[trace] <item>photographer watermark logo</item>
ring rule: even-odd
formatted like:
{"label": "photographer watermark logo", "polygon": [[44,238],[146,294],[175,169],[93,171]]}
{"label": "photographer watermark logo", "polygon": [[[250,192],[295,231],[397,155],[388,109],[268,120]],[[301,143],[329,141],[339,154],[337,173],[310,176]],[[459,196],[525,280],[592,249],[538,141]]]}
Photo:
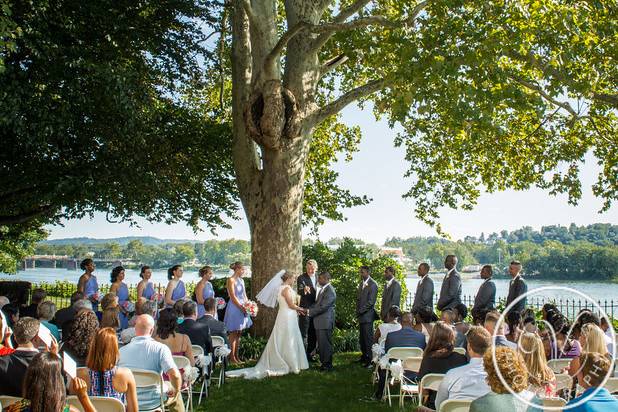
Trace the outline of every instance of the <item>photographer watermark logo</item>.
{"label": "photographer watermark logo", "polygon": [[[534,331],[543,337],[544,346],[551,351],[550,359],[555,359],[573,348],[571,338],[574,327],[578,324],[578,320],[582,315],[581,311],[573,320],[567,320],[564,316],[557,312],[551,322],[542,319],[542,332]],[[593,397],[605,384],[613,374],[616,351],[616,338],[612,327],[610,326],[612,345],[611,361],[609,372],[604,376],[599,376],[602,371],[593,368],[584,375],[581,363],[577,368],[578,361],[569,367],[570,370],[561,371],[561,375],[568,372],[571,376],[575,377],[578,383],[577,388],[582,389],[592,386],[591,382],[602,382],[576,402],[567,406],[541,406],[544,411],[565,411],[580,406]],[[587,308],[605,318],[610,319],[602,307],[590,297],[579,291],[571,288],[559,286],[549,286],[531,290],[515,299],[502,313],[494,330],[492,339],[495,340],[502,328],[497,325],[505,325],[508,312],[520,301],[535,296],[542,296],[549,292],[558,292],[582,298]],[[510,371],[514,369],[506,365],[500,365],[496,355],[496,346],[492,344],[492,360],[495,371],[502,385],[512,394],[518,398],[521,402],[533,407],[540,407],[533,399],[539,399],[539,397],[531,398],[529,392],[514,389],[513,386],[522,386],[509,384],[502,371]],[[517,343],[517,350],[524,356],[529,359],[544,357],[546,350],[542,347],[522,341],[523,332]],[[529,381],[535,381],[529,370],[528,372]],[[571,392],[571,386],[567,384],[566,394]],[[562,376],[562,380],[572,381]],[[566,370],[568,364],[568,360],[564,365]],[[586,348],[582,348],[583,353]],[[536,363],[533,359],[532,363]]]}

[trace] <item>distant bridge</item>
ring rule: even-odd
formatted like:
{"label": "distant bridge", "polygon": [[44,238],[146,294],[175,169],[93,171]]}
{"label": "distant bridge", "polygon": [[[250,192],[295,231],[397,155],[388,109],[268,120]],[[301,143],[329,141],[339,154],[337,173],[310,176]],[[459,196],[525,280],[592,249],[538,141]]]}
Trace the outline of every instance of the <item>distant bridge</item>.
{"label": "distant bridge", "polygon": [[[34,255],[26,257],[22,260],[21,269],[24,270],[34,269],[43,267],[46,268],[65,268],[68,270],[75,270],[79,269],[79,264],[82,260],[66,255]],[[101,259],[93,258],[94,264],[106,267],[122,266],[128,263],[136,264],[138,261],[129,258],[109,259]]]}

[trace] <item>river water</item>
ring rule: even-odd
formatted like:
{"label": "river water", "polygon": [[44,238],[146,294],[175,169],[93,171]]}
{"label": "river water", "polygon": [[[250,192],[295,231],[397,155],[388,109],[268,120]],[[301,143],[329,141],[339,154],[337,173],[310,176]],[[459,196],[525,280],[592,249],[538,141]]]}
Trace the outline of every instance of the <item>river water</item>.
{"label": "river water", "polygon": [[[596,301],[615,300],[618,307],[618,283],[575,281],[558,281],[527,279],[529,290],[545,287],[558,286],[572,288],[590,297]],[[64,269],[39,268],[20,271],[15,275],[0,274],[0,280],[23,280],[35,283],[44,281],[51,282],[58,280],[63,280],[77,283],[82,271],[72,271]],[[544,290],[533,297],[546,300],[581,299],[579,295],[561,289],[559,290]],[[473,298],[483,280],[463,274],[462,287],[462,293]],[[497,298],[506,297],[508,293],[509,279],[495,279],[497,290]],[[125,270],[125,283],[130,284],[137,284],[140,279],[138,270],[129,269]],[[154,270],[152,278],[155,284],[160,283],[164,286],[167,282],[167,272],[163,270]],[[185,270],[183,278],[187,282],[195,282],[199,280],[197,271]],[[109,271],[95,271],[100,284],[109,283]],[[431,274],[435,287],[435,292],[438,293],[442,282],[443,274]],[[409,291],[414,291],[419,278],[414,276],[406,278],[406,283]],[[228,276],[227,272],[215,273],[216,277]],[[381,286],[381,279],[376,279]]]}

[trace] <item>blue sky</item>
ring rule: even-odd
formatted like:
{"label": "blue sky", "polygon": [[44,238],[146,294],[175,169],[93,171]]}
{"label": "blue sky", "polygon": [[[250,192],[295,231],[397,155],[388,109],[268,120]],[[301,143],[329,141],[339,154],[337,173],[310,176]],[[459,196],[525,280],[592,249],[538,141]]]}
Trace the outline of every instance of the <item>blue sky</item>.
{"label": "blue sky", "polygon": [[[379,244],[391,236],[406,237],[435,235],[435,230],[414,218],[412,202],[403,200],[401,196],[412,184],[403,178],[407,167],[404,150],[393,146],[395,131],[388,128],[386,122],[375,120],[369,108],[348,107],[343,114],[344,121],[349,124],[357,124],[361,127],[363,138],[359,151],[351,162],[340,162],[335,167],[340,173],[339,183],[356,194],[365,194],[374,199],[369,205],[345,210],[346,222],[327,222],[320,230],[319,236],[323,241],[335,237],[348,236]],[[509,191],[491,194],[483,194],[474,210],[466,211],[447,209],[441,210],[443,228],[455,239],[460,239],[467,235],[513,230],[525,226],[531,226],[536,229],[548,225],[568,225],[572,222],[583,225],[600,222],[618,224],[618,206],[614,206],[606,213],[598,214],[602,202],[593,196],[591,189],[599,169],[591,157],[582,169],[583,195],[578,206],[569,206],[565,196],[550,196],[546,192],[535,189],[522,192]],[[101,213],[92,220],[88,219],[66,221],[64,226],[49,227],[51,239],[69,237],[87,237],[106,238],[126,236],[152,236],[169,239],[193,239],[232,238],[249,239],[247,220],[231,221],[232,229],[218,231],[217,236],[204,232],[194,234],[191,228],[181,224],[174,225],[154,224],[140,221],[140,228],[122,224],[109,224]]]}

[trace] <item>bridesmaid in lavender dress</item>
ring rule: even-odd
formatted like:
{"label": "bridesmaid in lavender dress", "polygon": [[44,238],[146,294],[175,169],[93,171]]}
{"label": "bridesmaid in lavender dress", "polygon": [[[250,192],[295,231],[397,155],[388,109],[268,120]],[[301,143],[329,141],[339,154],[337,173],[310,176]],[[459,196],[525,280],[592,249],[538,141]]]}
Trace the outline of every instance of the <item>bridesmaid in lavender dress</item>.
{"label": "bridesmaid in lavender dress", "polygon": [[225,325],[229,333],[229,340],[231,348],[230,361],[233,364],[239,364],[238,352],[241,334],[244,329],[249,328],[252,324],[251,317],[247,314],[243,305],[248,299],[246,293],[244,283],[242,277],[245,271],[243,264],[240,262],[236,262],[229,267],[235,272],[227,281],[227,290],[230,298],[226,308],[224,320]]}
{"label": "bridesmaid in lavender dress", "polygon": [[86,298],[90,301],[95,312],[98,310],[98,283],[96,277],[93,273],[96,268],[93,260],[89,258],[83,260],[80,264],[80,268],[86,272],[80,276],[78,283],[78,291],[82,292]]}
{"label": "bridesmaid in lavender dress", "polygon": [[137,296],[138,302],[142,298],[149,300],[153,300],[155,296],[155,291],[153,283],[150,281],[152,274],[152,269],[148,266],[143,266],[140,271],[140,275],[139,275],[142,279],[137,286]]}
{"label": "bridesmaid in lavender dress", "polygon": [[166,289],[165,294],[165,304],[166,308],[172,308],[178,299],[186,299],[186,291],[185,286],[181,278],[183,274],[183,269],[181,265],[175,265],[168,269],[168,276],[169,282]]}
{"label": "bridesmaid in lavender dress", "polygon": [[[197,302],[197,307],[198,311],[197,316],[198,319],[205,315],[204,303],[207,298],[215,297],[215,293],[212,285],[210,280],[213,276],[213,269],[209,266],[203,266],[199,271],[200,280],[197,284],[195,290],[195,299]],[[217,317],[215,311],[215,320]]]}
{"label": "bridesmaid in lavender dress", "polygon": [[110,280],[112,284],[109,291],[115,293],[118,299],[118,305],[120,309],[119,316],[121,330],[128,328],[128,317],[129,313],[127,309],[127,302],[129,302],[129,291],[127,285],[123,281],[125,277],[125,269],[121,266],[117,266],[112,269],[110,277]]}

